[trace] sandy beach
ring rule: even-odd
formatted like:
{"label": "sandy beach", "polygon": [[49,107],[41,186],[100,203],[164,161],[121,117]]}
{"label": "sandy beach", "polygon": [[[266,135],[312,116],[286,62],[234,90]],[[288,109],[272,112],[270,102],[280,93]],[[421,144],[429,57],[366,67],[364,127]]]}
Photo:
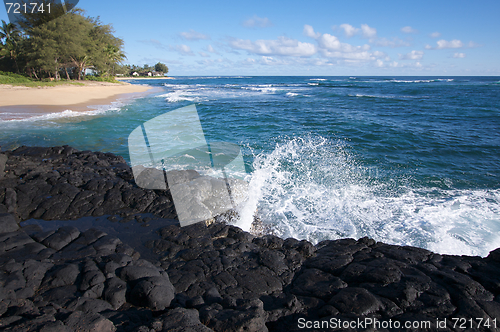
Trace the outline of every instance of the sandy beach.
{"label": "sandy beach", "polygon": [[0,85],[0,107],[13,106],[64,106],[91,103],[101,100],[112,98],[122,94],[146,92],[151,87],[134,85],[125,83],[119,83],[121,84],[102,82],[84,82],[85,86],[67,85],[53,87],[37,88],[33,88],[21,86],[4,85]]}
{"label": "sandy beach", "polygon": [[0,85],[0,120],[6,121],[24,119],[51,113],[63,112],[69,110],[79,112],[84,112],[89,110],[96,105],[108,105],[116,101],[131,98],[135,98],[149,92],[152,88],[147,86],[135,85],[127,83],[90,82],[86,81],[84,86],[72,85],[71,84],[53,87],[34,88],[22,86]]}

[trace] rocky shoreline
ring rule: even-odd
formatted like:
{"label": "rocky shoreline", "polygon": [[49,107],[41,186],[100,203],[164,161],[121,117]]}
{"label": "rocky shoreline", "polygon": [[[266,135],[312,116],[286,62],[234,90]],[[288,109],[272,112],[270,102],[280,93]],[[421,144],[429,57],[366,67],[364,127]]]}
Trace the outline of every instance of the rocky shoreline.
{"label": "rocky shoreline", "polygon": [[[500,248],[493,251],[485,258],[436,254],[420,248],[387,245],[368,238],[324,241],[317,244],[267,235],[258,237],[222,222],[207,225],[200,223],[182,228],[171,221],[177,216],[168,191],[147,190],[136,187],[130,168],[122,158],[109,153],[81,151],[66,146],[49,148],[23,147],[0,154],[0,329],[7,331],[298,331],[306,330],[367,331],[405,331],[404,324],[430,324],[414,331],[500,331]],[[85,217],[98,218],[105,215],[122,224],[140,221],[147,225],[152,216],[167,225],[159,228],[157,238],[146,241],[145,246],[159,258],[152,260],[143,259],[136,248],[98,229],[81,230],[75,221],[54,231],[31,225],[19,228],[19,222],[30,219],[69,220]]]}

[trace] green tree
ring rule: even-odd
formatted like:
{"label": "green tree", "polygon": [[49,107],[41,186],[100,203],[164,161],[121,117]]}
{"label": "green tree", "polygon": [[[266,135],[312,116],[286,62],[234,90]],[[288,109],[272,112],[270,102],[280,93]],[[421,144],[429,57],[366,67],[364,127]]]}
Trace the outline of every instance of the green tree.
{"label": "green tree", "polygon": [[148,65],[149,64],[144,64],[143,68],[142,68],[141,72],[149,72],[154,70],[153,67]]}
{"label": "green tree", "polygon": [[45,72],[51,77],[53,76],[59,80],[59,70],[64,68],[69,78],[68,68],[73,68],[77,78],[81,80],[81,71],[86,67],[88,60],[88,50],[90,47],[89,32],[93,25],[76,11],[62,16],[40,25],[35,25],[27,30],[30,37],[30,48],[29,57],[31,66]]}
{"label": "green tree", "polygon": [[[22,17],[17,17],[20,19],[17,23],[23,30],[27,31],[32,29],[36,27],[47,23],[62,16],[66,13],[64,6],[60,3],[55,3],[55,0],[39,0],[35,2],[37,2],[38,6],[42,6],[44,9],[43,11],[35,10],[32,13],[29,9],[25,13],[21,10]],[[30,1],[25,0],[26,4],[30,7]],[[50,11],[47,10],[49,4],[50,6]],[[75,11],[81,11],[80,9]],[[41,7],[37,7],[38,9]]]}
{"label": "green tree", "polygon": [[29,37],[29,65],[34,71],[45,72],[50,77],[54,76],[58,80],[60,70],[64,71],[68,79],[70,78],[69,72],[73,73],[73,78],[81,80],[86,68],[93,68],[105,75],[115,64],[123,60],[124,55],[121,49],[124,41],[113,36],[112,26],[103,24],[97,19],[84,17],[80,9],[73,9],[71,12],[39,25],[35,24],[27,25],[27,29]]}
{"label": "green tree", "polygon": [[11,60],[16,68],[16,72],[19,73],[18,58],[21,52],[22,38],[21,32],[17,28],[14,24],[10,23],[7,24],[3,19],[2,24],[0,28],[0,44],[3,44],[0,48],[0,60],[4,59]]}
{"label": "green tree", "polygon": [[108,45],[105,50],[105,53],[107,57],[107,59],[112,71],[110,75],[115,76],[115,70],[116,66],[120,64],[126,57],[124,53],[120,50],[120,48],[114,45],[108,44]]}
{"label": "green tree", "polygon": [[167,74],[168,72],[168,67],[164,64],[160,62],[158,62],[155,66],[155,71],[160,72],[164,74]]}
{"label": "green tree", "polygon": [[20,72],[24,71],[37,78],[52,77],[59,80],[61,73],[70,79],[70,75],[76,79],[81,80],[86,68],[93,68],[102,76],[107,76],[110,72],[114,75],[119,65],[126,57],[122,50],[124,41],[114,36],[113,26],[103,24],[97,19],[84,16],[81,9],[73,8],[67,15],[61,5],[54,4],[54,0],[40,0],[46,5],[51,2],[51,14],[38,12],[27,14],[17,23],[23,29],[23,33],[12,24],[8,24],[3,20],[0,29],[0,70]]}
{"label": "green tree", "polygon": [[99,19],[91,19],[93,27],[89,35],[92,42],[92,48],[90,52],[91,62],[95,69],[100,72],[101,76],[107,76],[110,70],[114,76],[114,70],[117,64],[121,63],[126,57],[122,50],[123,44],[123,40],[114,36],[113,33],[114,31],[111,25],[105,25],[100,22]]}

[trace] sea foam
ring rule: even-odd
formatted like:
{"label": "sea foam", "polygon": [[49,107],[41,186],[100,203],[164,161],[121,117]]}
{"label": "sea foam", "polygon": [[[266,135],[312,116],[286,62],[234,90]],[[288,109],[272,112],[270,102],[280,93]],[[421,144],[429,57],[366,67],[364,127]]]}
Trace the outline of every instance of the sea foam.
{"label": "sea foam", "polygon": [[272,152],[255,155],[253,166],[254,170],[249,178],[249,199],[239,212],[243,216],[237,225],[249,231],[253,219],[252,215],[256,210],[263,223],[271,226],[273,233],[283,238],[291,237],[308,240],[315,243],[328,239],[368,237],[391,244],[416,246],[441,253],[485,256],[500,245],[500,190],[443,190],[436,188],[416,188],[404,181],[382,179],[377,168],[367,168],[357,161],[342,141],[334,141],[320,137],[291,139],[276,146]]}
{"label": "sea foam", "polygon": [[74,111],[70,109],[65,110],[61,112],[55,112],[43,114],[35,113],[13,113],[7,112],[2,114],[5,119],[0,118],[0,123],[34,122],[41,121],[60,121],[68,118],[85,117],[91,117],[109,112],[119,112],[124,105],[124,103],[120,102],[114,102],[109,105],[95,105],[89,106],[87,111]]}

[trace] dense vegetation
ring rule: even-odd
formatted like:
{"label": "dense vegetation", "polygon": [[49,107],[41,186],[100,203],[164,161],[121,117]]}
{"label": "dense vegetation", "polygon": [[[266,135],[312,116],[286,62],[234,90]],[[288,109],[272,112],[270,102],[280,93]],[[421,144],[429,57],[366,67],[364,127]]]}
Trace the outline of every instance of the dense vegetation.
{"label": "dense vegetation", "polygon": [[[95,80],[113,80],[116,74],[127,76],[131,75],[136,67],[120,65],[126,57],[123,51],[123,40],[114,36],[112,26],[100,22],[98,18],[85,17],[82,10],[75,8],[63,16],[60,12],[62,8],[52,10],[53,17],[39,13],[26,15],[16,24],[1,21],[0,30],[0,71],[4,72],[1,78],[2,82],[22,83],[22,78],[7,75],[5,72],[16,73],[31,78],[27,82],[35,80],[80,80],[85,79],[85,73],[90,69],[93,77],[86,77]],[[164,70],[154,70],[165,74],[168,70],[165,65],[159,63]]]}

